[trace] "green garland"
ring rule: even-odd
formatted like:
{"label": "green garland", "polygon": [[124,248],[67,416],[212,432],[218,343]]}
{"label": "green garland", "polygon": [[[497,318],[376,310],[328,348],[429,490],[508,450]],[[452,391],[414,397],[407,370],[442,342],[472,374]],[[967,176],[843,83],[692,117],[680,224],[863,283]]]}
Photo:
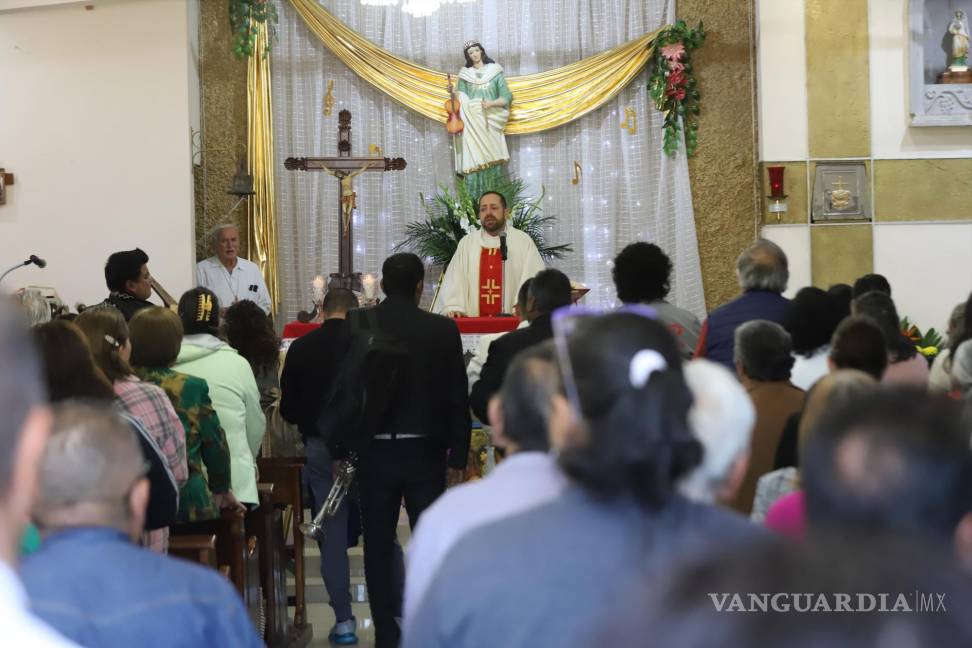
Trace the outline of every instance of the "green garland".
{"label": "green garland", "polygon": [[[445,266],[451,261],[460,240],[470,231],[481,228],[477,210],[477,197],[471,196],[464,181],[458,181],[455,194],[443,185],[431,199],[419,194],[429,217],[427,221],[408,223],[405,229],[405,239],[396,246],[396,250],[404,249],[413,250],[433,264]],[[510,206],[510,225],[531,237],[545,261],[562,258],[573,249],[568,244],[550,245],[546,242],[544,229],[555,220],[555,216],[546,216],[542,214],[543,193],[533,200],[524,196],[525,184],[522,180],[503,177],[486,188],[503,194]]]}
{"label": "green garland", "polygon": [[278,15],[275,5],[268,0],[229,0],[229,17],[234,36],[234,53],[237,58],[253,56],[259,25],[265,25],[268,31],[267,43],[262,56],[268,55],[276,38],[276,26],[278,22]]}
{"label": "green garland", "polygon": [[693,155],[697,147],[697,137],[698,123],[696,119],[700,112],[700,95],[697,81],[692,72],[691,52],[701,46],[705,38],[702,21],[695,30],[689,27],[680,19],[676,24],[662,31],[657,38],[650,67],[648,90],[656,108],[664,114],[664,137],[663,150],[671,157],[678,149],[679,133],[683,125],[685,130],[685,147],[687,155]]}

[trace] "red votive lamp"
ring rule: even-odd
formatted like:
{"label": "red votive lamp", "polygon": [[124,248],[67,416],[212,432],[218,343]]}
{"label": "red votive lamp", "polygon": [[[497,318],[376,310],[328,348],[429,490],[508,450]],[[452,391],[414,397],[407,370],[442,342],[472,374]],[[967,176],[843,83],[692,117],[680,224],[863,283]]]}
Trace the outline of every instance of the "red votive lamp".
{"label": "red votive lamp", "polygon": [[770,198],[779,199],[785,198],[783,187],[785,167],[783,166],[772,166],[767,168],[770,185]]}
{"label": "red votive lamp", "polygon": [[786,195],[784,192],[784,178],[785,166],[771,166],[767,168],[770,185],[770,190],[768,212],[776,214],[777,222],[781,222],[781,214],[787,211]]}

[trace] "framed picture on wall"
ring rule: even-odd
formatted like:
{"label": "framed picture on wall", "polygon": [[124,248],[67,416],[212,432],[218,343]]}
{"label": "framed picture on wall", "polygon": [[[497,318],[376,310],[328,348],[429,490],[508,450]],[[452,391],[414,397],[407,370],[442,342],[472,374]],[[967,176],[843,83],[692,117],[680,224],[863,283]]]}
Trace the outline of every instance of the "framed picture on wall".
{"label": "framed picture on wall", "polygon": [[812,210],[812,222],[842,221],[849,220],[857,221],[870,219],[869,185],[864,162],[850,163],[817,163],[814,176]]}

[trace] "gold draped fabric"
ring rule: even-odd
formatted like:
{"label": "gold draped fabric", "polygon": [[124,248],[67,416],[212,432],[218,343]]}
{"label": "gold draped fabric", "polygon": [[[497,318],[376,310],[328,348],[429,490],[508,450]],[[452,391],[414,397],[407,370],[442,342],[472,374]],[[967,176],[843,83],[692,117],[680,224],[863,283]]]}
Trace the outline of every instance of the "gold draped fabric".
{"label": "gold draped fabric", "polygon": [[279,301],[279,290],[277,252],[277,225],[275,209],[273,166],[273,142],[270,63],[269,58],[260,54],[265,51],[266,29],[261,25],[254,48],[254,54],[248,58],[247,92],[247,113],[248,119],[247,144],[248,168],[254,180],[255,195],[248,201],[247,226],[250,259],[260,267],[270,295],[272,312],[276,312]]}
{"label": "gold draped fabric", "polygon": [[[660,29],[612,49],[553,70],[525,76],[507,77],[507,82],[514,99],[510,118],[505,130],[506,134],[530,134],[557,127],[574,120],[602,106],[634,79],[651,57],[654,40]],[[445,123],[447,115],[444,106],[448,98],[446,73],[433,70],[396,56],[372,43],[345,25],[315,0],[289,0],[312,32],[346,65],[366,82],[390,96],[404,106],[428,118]]]}

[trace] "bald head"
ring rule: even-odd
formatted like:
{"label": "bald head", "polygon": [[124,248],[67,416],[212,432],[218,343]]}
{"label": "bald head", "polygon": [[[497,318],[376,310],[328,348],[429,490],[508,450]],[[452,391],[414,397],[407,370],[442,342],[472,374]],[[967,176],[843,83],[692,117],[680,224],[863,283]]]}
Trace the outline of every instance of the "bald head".
{"label": "bald head", "polygon": [[322,304],[323,311],[326,318],[343,318],[346,313],[351,310],[359,307],[359,303],[357,298],[351,290],[336,287],[328,290],[324,297]]}
{"label": "bald head", "polygon": [[[41,462],[35,516],[44,529],[80,526],[107,526],[133,533],[142,527],[148,488],[144,476],[146,468],[140,445],[132,430],[109,409],[103,406],[66,402],[55,409],[53,429]],[[145,502],[132,502],[135,490],[145,491]]]}

